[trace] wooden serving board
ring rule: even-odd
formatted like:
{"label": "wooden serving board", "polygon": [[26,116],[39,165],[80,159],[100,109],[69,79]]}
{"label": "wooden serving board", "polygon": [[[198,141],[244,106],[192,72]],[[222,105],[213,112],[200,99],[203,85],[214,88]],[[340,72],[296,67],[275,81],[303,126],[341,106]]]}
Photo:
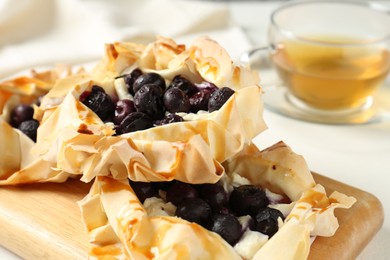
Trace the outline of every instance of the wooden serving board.
{"label": "wooden serving board", "polygon": [[[90,185],[79,182],[74,179],[62,184],[55,184],[51,183],[28,185],[13,187],[0,187],[0,244],[25,259],[88,259],[88,235],[81,222],[81,215],[77,203],[88,193]],[[382,205],[377,198],[368,193],[320,175],[314,174],[316,181],[324,186],[328,192],[335,190],[353,196],[357,199],[357,203],[349,210],[339,209],[335,211],[341,226],[332,238],[317,238],[311,247],[310,259],[355,259],[366,245],[380,228],[383,222],[384,216]]]}

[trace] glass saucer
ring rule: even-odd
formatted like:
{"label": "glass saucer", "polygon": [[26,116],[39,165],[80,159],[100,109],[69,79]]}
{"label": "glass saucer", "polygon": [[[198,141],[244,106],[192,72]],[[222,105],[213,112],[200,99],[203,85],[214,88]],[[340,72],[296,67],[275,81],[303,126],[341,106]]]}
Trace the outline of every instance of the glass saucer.
{"label": "glass saucer", "polygon": [[307,105],[292,95],[287,88],[279,78],[272,64],[267,55],[266,48],[260,48],[246,53],[241,56],[241,61],[250,65],[252,69],[259,71],[260,75],[260,84],[264,90],[263,101],[266,109],[285,116],[296,119],[310,122],[326,124],[343,124],[347,125],[354,124],[371,124],[386,121],[390,121],[390,75],[375,95],[367,99],[364,105],[358,108],[339,110],[323,110],[314,108]]}

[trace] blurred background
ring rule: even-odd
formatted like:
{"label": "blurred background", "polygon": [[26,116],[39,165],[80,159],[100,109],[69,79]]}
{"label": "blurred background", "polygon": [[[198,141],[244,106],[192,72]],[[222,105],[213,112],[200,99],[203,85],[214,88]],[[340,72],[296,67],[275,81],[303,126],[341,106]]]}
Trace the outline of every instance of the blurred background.
{"label": "blurred background", "polygon": [[[196,35],[211,32],[216,36],[220,30],[230,30],[233,26],[230,20],[230,14],[226,3],[218,3],[210,1],[154,0],[139,1],[135,0],[115,0],[111,1],[91,0],[18,0],[17,4],[12,0],[0,0],[0,76],[8,74],[23,68],[34,66],[49,65],[56,62],[80,63],[97,59],[103,54],[104,43],[129,40],[144,43],[154,40],[156,34],[174,38],[184,41]],[[244,50],[248,45],[242,45]]]}

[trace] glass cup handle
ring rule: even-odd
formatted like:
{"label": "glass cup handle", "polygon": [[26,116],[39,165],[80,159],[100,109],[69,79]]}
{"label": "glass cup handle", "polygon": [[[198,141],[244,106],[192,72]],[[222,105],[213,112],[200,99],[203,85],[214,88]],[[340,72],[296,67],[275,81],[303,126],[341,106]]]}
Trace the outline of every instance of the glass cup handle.
{"label": "glass cup handle", "polygon": [[250,68],[252,69],[260,71],[260,73],[266,71],[275,69],[274,68],[274,66],[271,60],[270,56],[272,52],[273,48],[272,44],[271,46],[265,45],[267,46],[263,46],[255,47],[243,53],[240,57],[240,62],[244,65],[252,67]]}
{"label": "glass cup handle", "polygon": [[240,62],[244,63],[245,64],[250,64],[251,62],[251,58],[252,60],[254,56],[260,52],[267,51],[268,51],[269,47],[267,46],[260,46],[251,49],[243,53],[240,57]]}
{"label": "glass cup handle", "polygon": [[251,69],[259,71],[261,81],[260,83],[263,87],[272,88],[279,87],[283,85],[281,80],[276,73],[272,62],[270,56],[273,46],[258,46],[260,47],[255,47],[245,52],[241,55],[239,60],[243,65],[252,67]]}

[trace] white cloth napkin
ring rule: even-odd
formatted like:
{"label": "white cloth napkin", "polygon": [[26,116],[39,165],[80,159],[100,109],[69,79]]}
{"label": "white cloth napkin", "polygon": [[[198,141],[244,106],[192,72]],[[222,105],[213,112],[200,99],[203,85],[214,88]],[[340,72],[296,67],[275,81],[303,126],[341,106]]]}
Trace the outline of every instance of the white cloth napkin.
{"label": "white cloth napkin", "polygon": [[104,54],[104,43],[116,41],[132,41],[146,43],[154,40],[156,35],[171,37],[181,43],[189,44],[198,35],[208,35],[215,39],[228,50],[233,59],[237,59],[240,54],[249,48],[250,44],[242,30],[234,25],[231,21],[227,4],[223,3],[181,0],[115,0],[111,1],[95,0],[18,0],[16,4],[15,0],[0,0],[0,77],[28,68],[59,63],[69,63],[74,64],[97,60]]}

